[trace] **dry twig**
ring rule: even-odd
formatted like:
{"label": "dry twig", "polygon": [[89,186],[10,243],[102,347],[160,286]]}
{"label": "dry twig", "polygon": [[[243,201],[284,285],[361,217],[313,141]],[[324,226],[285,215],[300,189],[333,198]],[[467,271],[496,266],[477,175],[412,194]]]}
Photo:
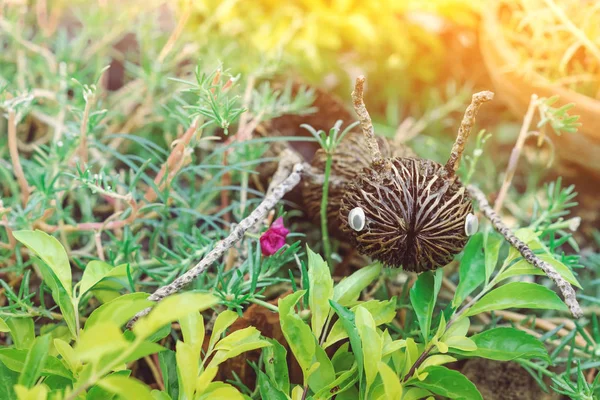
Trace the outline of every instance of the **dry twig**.
{"label": "dry twig", "polygon": [[18,149],[16,111],[11,109],[8,113],[8,146],[14,174],[17,179],[21,192],[21,198],[23,207],[25,207],[29,197],[30,189],[22,168],[19,157]]}
{"label": "dry twig", "polygon": [[[267,195],[254,211],[237,225],[226,238],[218,242],[212,250],[190,270],[175,280],[171,283],[156,290],[148,299],[157,302],[177,292],[190,283],[221,257],[237,242],[244,237],[245,232],[266,216],[269,211],[274,208],[284,195],[295,187],[299,182],[304,168],[302,164],[296,164],[289,176],[285,179]],[[149,313],[150,307],[135,315],[128,324],[129,328],[141,317]]]}
{"label": "dry twig", "polygon": [[507,227],[496,212],[492,208],[489,204],[483,192],[473,185],[469,185],[468,190],[472,197],[478,202],[480,209],[491,222],[497,231],[501,233],[504,237],[514,248],[518,250],[527,262],[544,271],[547,276],[554,281],[563,296],[564,300],[574,318],[583,317],[583,312],[576,298],[576,294],[572,286],[548,263],[536,256],[530,248],[513,234],[511,230]]}

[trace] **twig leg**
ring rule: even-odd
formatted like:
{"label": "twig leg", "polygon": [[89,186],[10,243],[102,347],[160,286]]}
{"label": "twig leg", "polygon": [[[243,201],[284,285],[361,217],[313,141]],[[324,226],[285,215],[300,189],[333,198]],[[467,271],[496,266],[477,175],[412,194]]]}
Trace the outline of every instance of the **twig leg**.
{"label": "twig leg", "polygon": [[515,236],[509,228],[504,223],[496,212],[492,208],[481,190],[472,185],[468,185],[468,190],[471,195],[478,203],[481,210],[490,221],[497,231],[501,233],[510,244],[521,253],[525,260],[534,266],[543,270],[548,277],[553,280],[556,285],[559,289],[573,317],[578,318],[583,317],[583,312],[577,300],[575,291],[571,285],[548,263],[538,258],[527,245]]}

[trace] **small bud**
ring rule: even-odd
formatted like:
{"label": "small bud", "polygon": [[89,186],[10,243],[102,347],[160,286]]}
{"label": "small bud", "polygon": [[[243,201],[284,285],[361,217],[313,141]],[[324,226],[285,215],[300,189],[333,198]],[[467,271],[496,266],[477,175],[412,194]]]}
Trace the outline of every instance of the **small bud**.
{"label": "small bud", "polygon": [[579,228],[581,222],[581,218],[579,217],[575,217],[568,220],[569,224],[568,225],[569,229],[574,232]]}

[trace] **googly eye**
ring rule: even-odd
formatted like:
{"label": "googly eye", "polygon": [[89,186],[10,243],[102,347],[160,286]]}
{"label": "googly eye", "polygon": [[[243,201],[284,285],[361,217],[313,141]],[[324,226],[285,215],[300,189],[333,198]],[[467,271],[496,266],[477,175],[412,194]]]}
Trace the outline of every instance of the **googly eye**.
{"label": "googly eye", "polygon": [[469,213],[466,218],[465,223],[465,232],[467,236],[471,236],[475,234],[478,230],[479,224],[478,219],[479,218],[471,213]]}
{"label": "googly eye", "polygon": [[365,219],[366,221],[364,210],[360,207],[356,207],[350,211],[348,215],[348,223],[351,228],[356,231],[360,231],[364,228],[365,224]]}

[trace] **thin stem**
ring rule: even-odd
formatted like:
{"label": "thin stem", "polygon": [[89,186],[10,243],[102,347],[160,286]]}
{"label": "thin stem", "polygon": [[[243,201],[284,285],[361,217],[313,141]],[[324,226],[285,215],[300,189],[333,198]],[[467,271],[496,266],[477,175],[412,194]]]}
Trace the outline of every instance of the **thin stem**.
{"label": "thin stem", "polygon": [[578,318],[583,317],[583,312],[577,300],[575,291],[571,285],[548,263],[537,257],[529,247],[512,233],[489,204],[485,196],[477,187],[471,185],[467,188],[471,195],[478,203],[480,209],[489,220],[498,232],[502,234],[507,241],[517,250],[518,250],[527,262],[536,267],[542,269],[547,276],[552,279],[560,291],[573,317]]}
{"label": "thin stem", "polygon": [[20,187],[22,204],[24,208],[28,200],[30,189],[20,162],[18,150],[17,135],[17,130],[16,113],[14,109],[10,109],[8,113],[8,146],[14,174]]}
{"label": "thin stem", "polygon": [[464,148],[473,126],[475,122],[475,118],[481,105],[486,102],[490,101],[494,98],[494,93],[490,91],[484,91],[473,94],[471,102],[466,110],[462,121],[461,122],[456,140],[452,148],[450,156],[446,164],[445,169],[450,177],[454,176],[459,167]]}
{"label": "thin stem", "polygon": [[94,95],[90,95],[86,98],[86,102],[80,127],[80,141],[79,154],[82,166],[82,169],[85,169],[88,161],[88,152],[87,137],[88,129],[87,125],[88,123],[90,110],[94,99]]}
{"label": "thin stem", "polygon": [[417,369],[425,360],[431,351],[433,349],[434,345],[430,345],[419,357],[411,367],[407,374],[404,378],[404,382],[408,381],[414,374]]}
{"label": "thin stem", "polygon": [[262,306],[270,310],[271,311],[279,313],[278,312],[278,308],[274,305],[272,304],[256,298],[252,298],[248,299],[249,302]]}
{"label": "thin stem", "polygon": [[329,178],[331,173],[331,169],[333,157],[332,153],[328,151],[327,154],[325,169],[324,174],[324,180],[322,192],[322,197],[320,209],[321,225],[322,236],[323,246],[327,262],[331,269],[332,264],[331,255],[331,246],[328,231],[328,225],[327,210],[328,202],[329,182]]}
{"label": "thin stem", "polygon": [[356,78],[355,87],[351,95],[353,100],[353,104],[355,111],[359,118],[361,129],[367,141],[367,145],[374,164],[384,166],[385,162],[383,158],[376,139],[371,119],[364,103],[363,96],[365,77],[362,75]]}
{"label": "thin stem", "polygon": [[531,97],[529,105],[526,113],[514,148],[513,148],[505,174],[503,183],[494,204],[494,210],[497,214],[501,210],[516,170],[521,153],[531,125],[536,106],[538,105],[538,96],[534,94]]}

